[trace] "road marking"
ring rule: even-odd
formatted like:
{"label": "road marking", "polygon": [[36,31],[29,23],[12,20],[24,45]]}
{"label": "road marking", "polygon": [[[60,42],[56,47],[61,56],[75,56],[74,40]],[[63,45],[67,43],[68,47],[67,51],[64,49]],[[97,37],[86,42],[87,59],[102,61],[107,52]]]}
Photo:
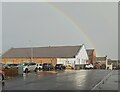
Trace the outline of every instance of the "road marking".
{"label": "road marking", "polygon": [[111,75],[113,71],[111,71],[111,72],[107,74],[108,75],[104,77],[99,83],[94,86],[91,90],[96,90],[94,89],[102,83],[104,83],[104,79],[105,80]]}

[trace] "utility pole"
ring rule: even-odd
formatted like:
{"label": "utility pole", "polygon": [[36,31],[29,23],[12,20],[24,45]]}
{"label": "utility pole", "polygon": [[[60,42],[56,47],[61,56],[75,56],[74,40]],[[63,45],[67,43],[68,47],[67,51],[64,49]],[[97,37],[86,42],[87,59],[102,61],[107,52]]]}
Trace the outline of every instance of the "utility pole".
{"label": "utility pole", "polygon": [[106,60],[106,70],[108,66],[108,62],[107,55],[105,56]]}
{"label": "utility pole", "polygon": [[33,62],[33,47],[31,47],[31,62]]}
{"label": "utility pole", "polygon": [[31,42],[31,40],[29,40],[30,44],[30,53],[31,57],[30,55],[31,59],[30,57],[31,60],[29,61],[33,62],[33,48]]}

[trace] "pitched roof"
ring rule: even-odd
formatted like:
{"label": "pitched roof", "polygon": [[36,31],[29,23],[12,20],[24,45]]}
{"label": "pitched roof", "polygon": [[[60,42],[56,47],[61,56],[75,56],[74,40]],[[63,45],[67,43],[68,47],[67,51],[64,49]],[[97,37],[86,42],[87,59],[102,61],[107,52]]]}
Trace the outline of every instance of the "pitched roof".
{"label": "pitched roof", "polygon": [[[78,45],[80,46],[61,46],[47,47],[32,47],[33,53],[33,57],[36,58],[71,58],[75,56],[78,52],[82,46],[83,45]],[[9,50],[5,53],[4,53],[2,57],[5,58],[30,58],[31,56],[31,48],[12,48]]]}
{"label": "pitched roof", "polygon": [[95,49],[88,49],[86,50],[88,55],[88,56],[92,55],[94,50]]}

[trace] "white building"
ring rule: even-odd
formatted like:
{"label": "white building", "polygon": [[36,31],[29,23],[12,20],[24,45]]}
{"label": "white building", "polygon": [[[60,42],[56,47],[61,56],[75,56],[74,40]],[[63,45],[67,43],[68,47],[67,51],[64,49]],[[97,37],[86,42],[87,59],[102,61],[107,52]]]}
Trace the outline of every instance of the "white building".
{"label": "white building", "polygon": [[61,58],[57,58],[57,64],[64,64],[66,66],[71,65],[69,66],[75,67],[75,65],[82,65],[86,64],[87,59],[88,61],[88,56],[84,45],[80,45],[82,46],[77,46],[77,52],[75,52],[76,45],[75,47],[74,45],[71,49],[71,51],[74,51],[74,55],[70,53],[68,54],[71,54],[70,57]]}
{"label": "white building", "polygon": [[71,46],[54,46],[44,47],[40,47],[24,48],[12,48],[5,53],[4,53],[2,57],[3,57],[3,60],[1,60],[5,63],[20,63],[30,61],[31,58],[33,62],[40,63],[52,63],[53,65],[58,64],[64,64],[66,66],[71,65],[69,66],[75,67],[77,64],[77,66],[86,64],[86,62],[88,59],[88,55],[86,51],[86,49],[84,45],[83,43],[83,45]]}
{"label": "white building", "polygon": [[99,63],[99,64],[102,70],[103,69],[111,69],[112,71],[112,64],[108,64],[108,61],[107,56],[103,56],[105,57],[97,57],[97,61],[95,62]]}

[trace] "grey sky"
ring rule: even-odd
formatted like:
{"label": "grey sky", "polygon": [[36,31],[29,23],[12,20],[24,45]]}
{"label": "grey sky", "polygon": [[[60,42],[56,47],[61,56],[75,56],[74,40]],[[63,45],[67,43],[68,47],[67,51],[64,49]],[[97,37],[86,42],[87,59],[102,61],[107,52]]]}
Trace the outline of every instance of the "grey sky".
{"label": "grey sky", "polygon": [[117,3],[78,3],[74,3],[66,2],[68,3],[63,2],[65,3],[3,3],[2,6],[2,19],[3,35],[2,33],[3,39],[3,52],[4,52],[12,47],[17,47],[36,46],[44,46],[65,45],[74,45],[83,44],[83,42],[86,46],[86,48],[95,48],[99,56],[103,56],[108,55],[109,58],[113,59],[117,59],[118,57],[118,10]]}
{"label": "grey sky", "polygon": [[[118,29],[120,29],[120,3],[119,1],[118,13],[119,17],[118,18]],[[120,30],[117,31],[119,31],[118,34],[119,35],[118,38],[119,39],[118,42],[118,48],[120,47]],[[118,49],[118,56],[119,61],[120,59],[120,49]]]}
{"label": "grey sky", "polygon": [[[2,38],[2,3],[0,3],[0,36]],[[2,39],[0,39],[0,51],[2,50]],[[1,52],[0,52],[1,53]]]}

